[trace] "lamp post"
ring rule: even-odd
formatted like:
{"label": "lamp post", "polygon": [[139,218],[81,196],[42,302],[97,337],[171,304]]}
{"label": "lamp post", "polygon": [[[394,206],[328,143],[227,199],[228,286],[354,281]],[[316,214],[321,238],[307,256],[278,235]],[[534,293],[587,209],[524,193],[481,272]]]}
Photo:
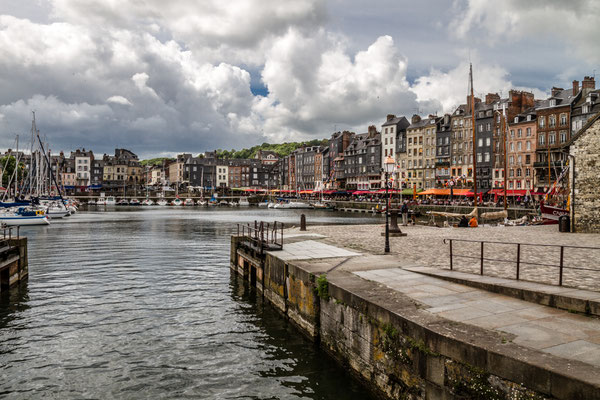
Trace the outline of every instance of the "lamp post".
{"label": "lamp post", "polygon": [[385,159],[384,163],[385,185],[386,189],[385,194],[386,192],[386,215],[385,238],[385,249],[384,251],[386,254],[390,252],[389,237],[389,204],[390,206],[388,193],[389,181],[389,175],[393,172],[395,167],[395,163],[394,159],[390,156]]}

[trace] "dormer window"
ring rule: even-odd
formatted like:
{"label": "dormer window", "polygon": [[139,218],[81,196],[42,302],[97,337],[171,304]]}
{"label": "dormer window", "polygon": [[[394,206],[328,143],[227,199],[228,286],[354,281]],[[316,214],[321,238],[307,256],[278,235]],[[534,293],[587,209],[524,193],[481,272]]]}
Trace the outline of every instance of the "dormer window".
{"label": "dormer window", "polygon": [[518,123],[519,122],[519,118],[517,115],[514,119],[514,123]]}
{"label": "dormer window", "polygon": [[532,119],[532,117],[530,113],[529,115],[527,115],[526,119],[527,121],[531,121]]}
{"label": "dormer window", "polygon": [[550,102],[550,107],[552,107],[556,106],[556,99],[551,99]]}
{"label": "dormer window", "polygon": [[590,111],[590,105],[588,104],[584,104],[582,107],[582,113],[585,114],[589,113]]}

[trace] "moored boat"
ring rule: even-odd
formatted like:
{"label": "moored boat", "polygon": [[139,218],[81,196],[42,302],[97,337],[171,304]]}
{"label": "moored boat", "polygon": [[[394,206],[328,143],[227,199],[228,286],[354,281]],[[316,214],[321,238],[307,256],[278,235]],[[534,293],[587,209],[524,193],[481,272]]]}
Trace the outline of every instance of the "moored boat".
{"label": "moored boat", "polygon": [[129,201],[129,205],[132,206],[139,206],[141,204],[139,200],[134,198]]}
{"label": "moored boat", "polygon": [[20,207],[15,211],[7,210],[1,213],[0,214],[0,223],[9,226],[41,225],[48,225],[49,221],[47,216],[43,210],[31,210],[24,207]]}
{"label": "moored boat", "polygon": [[184,206],[193,206],[194,204],[194,200],[190,198],[186,198],[183,203]]}
{"label": "moored boat", "polygon": [[154,205],[154,201],[150,199],[144,199],[141,204],[144,206],[149,206]]}
{"label": "moored boat", "polygon": [[173,200],[170,204],[173,206],[181,206],[183,205],[183,201],[181,199],[177,198]]}
{"label": "moored boat", "polygon": [[247,198],[245,197],[241,197],[238,203],[239,206],[243,206],[245,207],[250,206],[250,204]]}
{"label": "moored boat", "polygon": [[118,206],[125,206],[129,205],[129,201],[126,199],[121,199],[115,204]]}
{"label": "moored boat", "polygon": [[541,200],[540,205],[540,209],[543,220],[543,224],[545,225],[558,224],[560,217],[564,215],[569,215],[569,211],[561,207],[554,206],[545,204],[545,202]]}
{"label": "moored boat", "polygon": [[165,199],[161,199],[157,201],[157,205],[162,206],[167,206],[169,204],[167,200]]}

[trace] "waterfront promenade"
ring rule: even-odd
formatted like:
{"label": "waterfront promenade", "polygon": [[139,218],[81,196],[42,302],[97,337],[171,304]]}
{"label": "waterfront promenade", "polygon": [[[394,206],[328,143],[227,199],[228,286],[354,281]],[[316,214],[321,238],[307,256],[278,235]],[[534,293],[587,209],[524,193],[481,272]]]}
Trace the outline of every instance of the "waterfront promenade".
{"label": "waterfront promenade", "polygon": [[[444,229],[419,226],[402,227],[409,236],[391,238],[392,254],[383,255],[382,225],[308,226],[308,232],[300,232],[298,228],[287,229],[283,251],[271,253],[294,268],[317,276],[326,274],[335,303],[321,301],[320,332],[334,332],[339,341],[348,343],[350,347],[335,352],[352,354],[357,351],[361,359],[355,362],[348,356],[353,369],[361,368],[359,364],[377,365],[377,336],[383,334],[368,333],[353,316],[349,323],[343,307],[349,306],[368,314],[381,309],[400,319],[395,324],[404,334],[413,335],[427,347],[421,350],[435,358],[437,354],[477,364],[486,371],[524,386],[508,388],[507,393],[529,389],[561,398],[600,398],[600,319],[595,315],[584,315],[563,305],[562,309],[543,304],[549,295],[557,295],[565,301],[588,301],[597,305],[600,301],[600,293],[595,283],[600,278],[587,271],[572,271],[566,280],[570,287],[558,287],[552,273],[541,267],[525,267],[521,275],[526,281],[479,275],[479,260],[476,266],[458,262],[454,264],[460,272],[448,270],[448,246],[443,244],[443,238],[458,238],[533,243],[594,246],[600,242],[600,235],[568,234],[558,233],[556,226],[462,229],[452,228]],[[425,374],[427,382],[445,386],[452,372],[447,360],[441,365],[427,365]],[[514,267],[499,266],[490,261],[486,267],[486,275],[513,277]],[[570,255],[569,261],[577,265],[584,263],[598,267],[598,257],[585,252]],[[554,256],[546,252],[523,254],[524,259],[543,261]],[[490,256],[506,256],[506,249],[490,247]],[[509,296],[485,289],[486,285],[505,290]],[[523,292],[536,294],[525,301],[521,297]],[[342,305],[342,311],[332,311],[333,304]],[[378,384],[386,392],[389,383]],[[363,340],[370,345],[357,345]],[[376,311],[374,315],[388,315]],[[499,387],[488,379],[491,386]]]}
{"label": "waterfront promenade", "polygon": [[[396,257],[406,265],[431,267],[449,269],[449,246],[442,241],[450,238],[461,239],[540,244],[600,247],[600,234],[560,233],[556,225],[512,227],[496,226],[481,226],[475,229],[467,228],[440,228],[417,225],[400,228],[409,235],[407,237],[390,237],[391,256]],[[380,234],[385,229],[383,224],[343,226],[330,225],[311,226],[309,221],[309,232],[326,236],[323,240],[330,244],[373,254],[383,254],[384,240]],[[558,264],[560,255],[559,247],[531,247],[523,246],[520,255],[521,259],[520,278],[523,280],[556,285],[558,281],[558,268],[528,265],[527,262],[543,264]],[[569,270],[569,266],[584,266],[596,262],[595,268],[600,269],[600,250],[566,249],[564,256],[565,267],[562,285],[584,289],[600,291],[600,272]],[[515,279],[516,262],[484,262],[485,275]],[[516,260],[516,245],[486,244],[484,257]],[[454,261],[454,269],[458,271],[479,273],[481,262],[477,259],[467,259],[456,257]],[[454,253],[479,257],[480,251],[478,243],[464,243],[458,242],[454,244]],[[289,234],[298,233],[299,229],[288,229]]]}

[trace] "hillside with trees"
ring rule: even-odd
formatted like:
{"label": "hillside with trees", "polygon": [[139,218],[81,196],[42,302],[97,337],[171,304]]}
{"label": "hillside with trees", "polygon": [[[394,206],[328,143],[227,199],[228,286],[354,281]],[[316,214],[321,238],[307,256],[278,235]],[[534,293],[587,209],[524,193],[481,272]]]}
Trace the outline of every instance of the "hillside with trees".
{"label": "hillside with trees", "polygon": [[217,157],[223,159],[229,158],[230,159],[241,159],[254,158],[259,150],[275,152],[279,157],[284,157],[288,155],[298,148],[306,146],[315,146],[322,145],[326,146],[328,143],[327,139],[315,139],[310,141],[298,142],[289,142],[278,144],[263,143],[249,148],[238,150],[233,149],[231,150],[224,150],[220,149],[216,150]]}

